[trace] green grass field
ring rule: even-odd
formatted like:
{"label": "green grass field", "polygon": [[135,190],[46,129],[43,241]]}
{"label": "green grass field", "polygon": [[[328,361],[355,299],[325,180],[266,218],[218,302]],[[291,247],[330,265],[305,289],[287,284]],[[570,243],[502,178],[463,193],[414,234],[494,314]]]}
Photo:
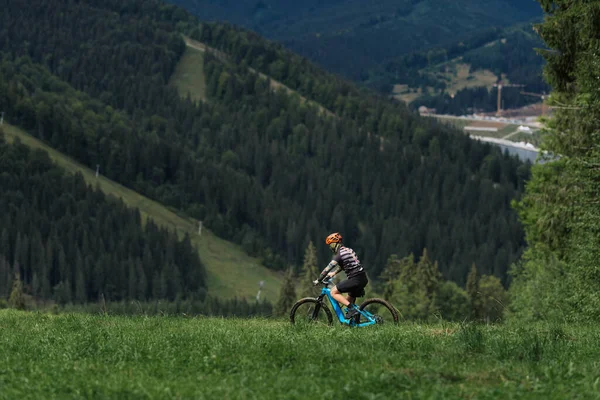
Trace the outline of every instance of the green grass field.
{"label": "green grass field", "polygon": [[193,244],[198,250],[201,258],[207,269],[209,294],[224,298],[241,297],[254,298],[258,290],[258,282],[264,279],[265,283],[261,296],[273,302],[277,299],[282,278],[279,274],[261,265],[257,259],[250,257],[237,245],[219,238],[207,229],[203,229],[201,237],[198,233],[198,222],[188,218],[180,216],[160,204],[145,197],[121,185],[102,176],[95,178],[95,172],[48,146],[14,126],[6,124],[2,126],[6,139],[11,143],[17,136],[23,144],[33,148],[39,148],[47,151],[54,162],[62,168],[71,173],[81,172],[87,183],[99,188],[105,193],[122,199],[129,207],[137,207],[145,218],[150,217],[158,224],[172,230],[176,230],[180,236],[189,233]]}
{"label": "green grass field", "polygon": [[498,131],[498,134],[500,138],[506,137],[506,136],[511,134],[517,131],[519,126],[514,124],[508,124],[503,128]]}
{"label": "green grass field", "polygon": [[310,326],[299,329],[282,320],[163,317],[113,317],[98,315],[56,315],[0,310],[0,399],[330,399],[596,399],[600,397],[600,330],[596,327],[546,326],[475,326],[406,324],[358,329],[340,327]]}
{"label": "green grass field", "polygon": [[189,95],[194,101],[206,101],[206,85],[204,73],[204,54],[201,50],[187,46],[182,58],[178,64],[174,73],[171,78],[169,84],[175,87],[183,98]]}

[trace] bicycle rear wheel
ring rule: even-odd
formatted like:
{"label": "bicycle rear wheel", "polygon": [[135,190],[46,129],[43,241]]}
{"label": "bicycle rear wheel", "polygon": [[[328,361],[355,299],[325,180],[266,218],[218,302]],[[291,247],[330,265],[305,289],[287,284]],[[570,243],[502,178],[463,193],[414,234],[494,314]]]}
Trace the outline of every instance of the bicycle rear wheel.
{"label": "bicycle rear wheel", "polygon": [[[390,324],[397,325],[399,321],[399,316],[397,310],[389,303],[386,300],[378,298],[372,298],[374,299],[369,299],[360,305],[359,309],[368,312],[374,316],[377,325]],[[366,317],[360,314],[356,318],[355,323],[359,324],[362,323],[371,322]]]}
{"label": "bicycle rear wheel", "polygon": [[321,324],[322,325],[331,325],[333,322],[332,314],[326,305],[318,301],[314,298],[303,298],[294,304],[290,312],[290,322],[295,325]]}

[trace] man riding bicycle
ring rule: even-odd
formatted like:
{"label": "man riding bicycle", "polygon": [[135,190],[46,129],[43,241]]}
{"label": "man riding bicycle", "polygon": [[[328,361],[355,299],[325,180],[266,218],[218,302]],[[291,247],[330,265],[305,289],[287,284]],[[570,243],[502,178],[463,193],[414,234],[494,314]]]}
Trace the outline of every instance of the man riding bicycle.
{"label": "man riding bicycle", "polygon": [[[327,237],[325,242],[330,248],[334,254],[333,259],[321,273],[319,279],[313,282],[315,285],[321,282],[327,277],[332,278],[338,273],[343,270],[346,274],[347,279],[342,281],[331,289],[331,294],[334,299],[348,308],[345,318],[349,319],[358,314],[358,310],[354,303],[357,297],[361,297],[365,295],[364,287],[368,284],[368,277],[354,251],[350,248],[343,245],[342,240],[342,236],[338,233],[332,233]],[[347,299],[342,293],[348,293]]]}

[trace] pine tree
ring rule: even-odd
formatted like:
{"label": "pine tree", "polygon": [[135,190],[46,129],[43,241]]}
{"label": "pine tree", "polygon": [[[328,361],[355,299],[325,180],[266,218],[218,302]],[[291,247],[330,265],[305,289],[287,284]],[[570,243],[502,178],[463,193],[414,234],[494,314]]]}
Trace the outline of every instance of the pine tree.
{"label": "pine tree", "polygon": [[8,297],[9,293],[10,277],[11,279],[10,269],[9,265],[5,257],[0,253],[0,298],[4,298]]}
{"label": "pine tree", "polygon": [[305,251],[303,264],[300,276],[302,279],[300,283],[300,293],[301,297],[312,297],[317,295],[318,291],[315,287],[312,282],[318,278],[319,273],[317,265],[317,258],[316,249],[312,241],[310,241],[308,246]]}
{"label": "pine tree", "polygon": [[158,298],[161,299],[166,299],[168,295],[169,291],[168,273],[167,270],[168,266],[166,264],[165,266],[160,273],[159,288],[159,293]]}
{"label": "pine tree", "polygon": [[297,300],[295,286],[296,280],[294,275],[293,268],[289,268],[286,274],[280,290],[279,297],[276,305],[275,310],[276,315],[282,316],[288,313],[296,300]]}
{"label": "pine tree", "polygon": [[62,281],[54,287],[53,291],[54,293],[54,298],[56,302],[63,305],[72,302],[72,293],[71,284],[69,280],[65,280],[67,281]]}
{"label": "pine tree", "polygon": [[75,301],[81,304],[85,303],[87,300],[88,292],[87,294],[86,275],[86,270],[82,255],[78,250],[76,257],[76,261],[75,280],[75,295],[74,297]]}
{"label": "pine tree", "polygon": [[36,271],[35,273],[34,271],[33,275],[31,287],[32,289],[32,295],[34,296],[38,296],[40,293],[40,288],[41,286],[39,278]]}
{"label": "pine tree", "polygon": [[437,261],[434,263],[430,260],[428,256],[427,249],[424,249],[421,257],[418,264],[417,269],[418,273],[417,279],[423,284],[428,298],[432,298],[436,292],[439,284],[442,279],[441,274],[440,274]]}
{"label": "pine tree", "polygon": [[494,276],[482,275],[479,281],[479,294],[481,317],[483,319],[487,322],[500,322],[503,318],[504,311],[508,304],[508,297],[499,279]]}
{"label": "pine tree", "polygon": [[410,269],[414,266],[414,255],[410,254],[409,256],[399,259],[397,255],[391,255],[388,260],[385,268],[381,275],[381,279],[384,281],[383,294],[385,299],[390,299],[394,296],[395,288],[397,282],[401,276],[407,277]]}
{"label": "pine tree", "polygon": [[148,281],[143,267],[139,258],[136,262],[136,268],[138,275],[138,285],[136,295],[136,299],[142,301],[146,300],[148,291]]}
{"label": "pine tree", "polygon": [[88,297],[86,285],[85,272],[83,268],[78,268],[76,272],[75,296],[76,302],[82,304],[87,302],[87,295]]}
{"label": "pine tree", "polygon": [[129,260],[128,265],[129,263],[128,280],[128,300],[132,300],[136,299],[137,284],[138,282],[136,278],[135,267],[133,260]]}
{"label": "pine tree", "polygon": [[7,227],[4,227],[0,235],[0,255],[2,255],[8,259],[6,260],[10,260],[10,245],[9,234],[6,228]]}
{"label": "pine tree", "polygon": [[37,229],[32,237],[30,248],[30,265],[32,289],[34,296],[39,296],[41,292],[41,287],[42,285],[40,277],[42,276],[45,259],[45,254],[44,247],[42,241],[40,232]]}
{"label": "pine tree", "polygon": [[49,299],[51,295],[51,287],[49,278],[48,273],[48,266],[45,261],[42,266],[41,285],[40,294],[43,299]]}
{"label": "pine tree", "polygon": [[480,305],[479,282],[479,278],[476,265],[472,263],[472,266],[467,278],[466,289],[470,302],[470,314],[471,318],[476,320],[480,318]]}
{"label": "pine tree", "polygon": [[25,310],[25,302],[22,282],[20,278],[20,273],[16,272],[12,287],[11,293],[9,299],[9,306],[16,309],[21,310]]}
{"label": "pine tree", "polygon": [[153,273],[152,280],[152,298],[155,299],[160,299],[161,297],[161,279],[160,272],[156,271]]}

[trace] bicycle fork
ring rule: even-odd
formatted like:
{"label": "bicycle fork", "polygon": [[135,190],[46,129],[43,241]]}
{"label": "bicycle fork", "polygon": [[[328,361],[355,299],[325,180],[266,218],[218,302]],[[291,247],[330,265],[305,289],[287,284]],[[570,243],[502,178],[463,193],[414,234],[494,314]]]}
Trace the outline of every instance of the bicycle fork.
{"label": "bicycle fork", "polygon": [[322,294],[318,297],[317,298],[317,302],[313,311],[312,320],[316,320],[322,304],[323,302],[324,295]]}

